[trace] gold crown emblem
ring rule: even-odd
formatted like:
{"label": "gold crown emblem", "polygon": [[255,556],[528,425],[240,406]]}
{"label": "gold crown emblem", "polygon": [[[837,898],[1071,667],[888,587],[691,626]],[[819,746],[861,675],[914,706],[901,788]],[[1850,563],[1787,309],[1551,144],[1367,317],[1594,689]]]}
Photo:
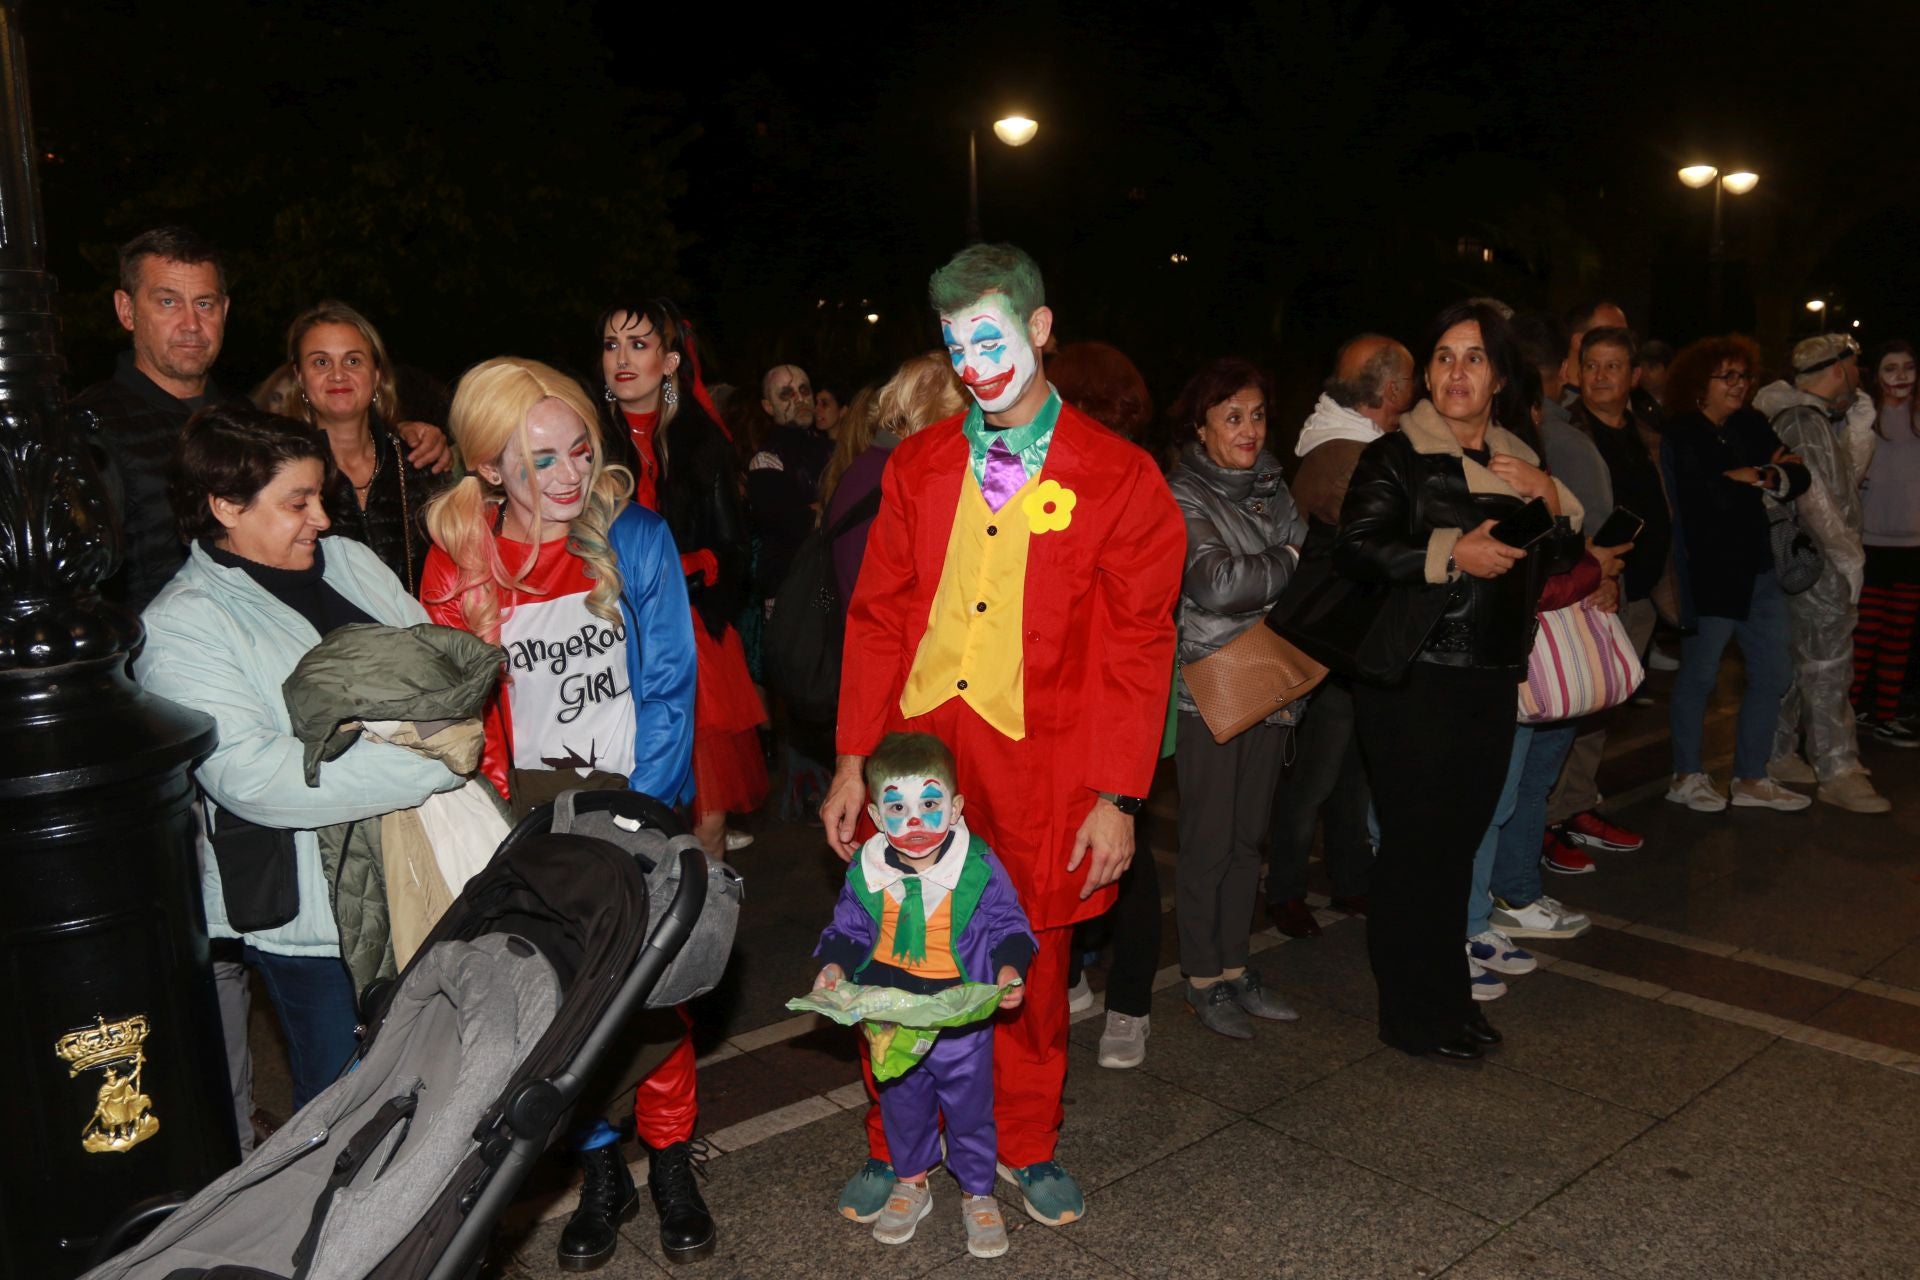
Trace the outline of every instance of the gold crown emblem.
{"label": "gold crown emblem", "polygon": [[86,1070],[120,1060],[129,1060],[142,1057],[142,1046],[150,1031],[149,1021],[145,1015],[138,1015],[110,1024],[97,1014],[96,1026],[66,1033],[56,1041],[55,1054],[70,1064],[70,1078]]}

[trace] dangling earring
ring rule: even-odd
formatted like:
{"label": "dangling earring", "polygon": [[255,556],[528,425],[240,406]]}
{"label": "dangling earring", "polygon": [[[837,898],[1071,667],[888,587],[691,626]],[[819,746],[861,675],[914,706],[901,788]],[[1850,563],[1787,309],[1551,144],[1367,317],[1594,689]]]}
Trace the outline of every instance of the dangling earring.
{"label": "dangling earring", "polygon": [[616,398],[613,390],[609,384],[603,387],[603,395],[605,400],[609,403],[614,403]]}
{"label": "dangling earring", "polygon": [[679,396],[674,379],[670,376],[663,380],[661,389],[663,403],[666,408],[671,409],[677,405]]}

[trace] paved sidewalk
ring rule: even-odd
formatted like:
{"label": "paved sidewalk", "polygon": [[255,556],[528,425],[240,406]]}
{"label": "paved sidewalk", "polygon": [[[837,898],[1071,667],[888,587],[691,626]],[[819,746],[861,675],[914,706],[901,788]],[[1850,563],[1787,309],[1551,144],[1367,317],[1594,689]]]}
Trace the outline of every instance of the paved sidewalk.
{"label": "paved sidewalk", "polygon": [[[1257,966],[1302,1009],[1298,1024],[1259,1026],[1254,1042],[1231,1043],[1203,1032],[1180,1003],[1169,919],[1147,1063],[1130,1073],[1097,1068],[1098,1006],[1075,1025],[1061,1158],[1089,1191],[1089,1217],[1061,1230],[1032,1225],[1009,1200],[1012,1252],[992,1266],[1003,1276],[1613,1277],[1894,1277],[1920,1275],[1920,856],[1920,753],[1866,747],[1894,814],[1870,819],[1829,809],[1699,815],[1664,802],[1665,706],[1634,711],[1616,735],[1603,776],[1615,815],[1648,837],[1642,853],[1604,857],[1598,875],[1551,879],[1547,891],[1596,916],[1588,937],[1538,946],[1543,966],[1486,1009],[1508,1042],[1477,1069],[1409,1059],[1376,1041],[1362,921],[1323,911],[1325,937],[1297,943],[1256,931]],[[676,1269],[659,1252],[651,1208],[643,1204],[606,1276],[802,1276],[978,1274],[965,1251],[957,1188],[936,1174],[934,1211],[909,1246],[887,1249],[832,1212],[840,1183],[863,1157],[862,1092],[850,1033],[783,1010],[815,972],[809,955],[840,875],[814,827],[761,823],[759,843],[736,858],[750,889],[728,982],[700,1005],[702,1128],[715,1147],[705,1191],[721,1226],[716,1257]],[[518,1206],[498,1239],[500,1276],[557,1277],[553,1244],[573,1194],[558,1170]],[[1150,839],[1163,865],[1173,866],[1172,796],[1157,794]],[[1709,731],[1709,752],[1731,746],[1724,700]]]}

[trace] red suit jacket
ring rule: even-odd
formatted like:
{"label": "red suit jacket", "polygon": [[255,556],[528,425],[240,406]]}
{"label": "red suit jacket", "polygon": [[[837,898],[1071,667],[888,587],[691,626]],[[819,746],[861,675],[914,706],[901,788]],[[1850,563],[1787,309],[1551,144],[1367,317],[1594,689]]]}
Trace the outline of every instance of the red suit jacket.
{"label": "red suit jacket", "polygon": [[1070,876],[1065,869],[1078,829],[1101,791],[1144,797],[1150,787],[1165,726],[1175,650],[1175,608],[1187,542],[1180,512],[1150,456],[1070,406],[1062,406],[1042,473],[1077,495],[1069,526],[1031,539],[1023,600],[1026,738],[1016,743],[990,727],[958,697],[909,722],[898,708],[941,575],[970,452],[957,415],[902,441],[885,467],[883,493],[847,618],[836,746],[842,754],[869,755],[887,731],[914,729],[937,733],[955,753],[968,822],[1002,857],[1034,927],[1055,928],[1100,913],[1112,904],[1111,887],[1081,902],[1087,860]]}

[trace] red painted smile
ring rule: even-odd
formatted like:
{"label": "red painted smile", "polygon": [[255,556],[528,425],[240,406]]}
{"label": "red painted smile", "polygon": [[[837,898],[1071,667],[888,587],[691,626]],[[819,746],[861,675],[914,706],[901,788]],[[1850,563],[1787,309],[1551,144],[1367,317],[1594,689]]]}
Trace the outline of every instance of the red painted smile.
{"label": "red painted smile", "polygon": [[1014,375],[1014,371],[1010,369],[989,379],[975,380],[970,376],[963,378],[963,382],[976,399],[983,401],[997,399],[1004,393]]}

